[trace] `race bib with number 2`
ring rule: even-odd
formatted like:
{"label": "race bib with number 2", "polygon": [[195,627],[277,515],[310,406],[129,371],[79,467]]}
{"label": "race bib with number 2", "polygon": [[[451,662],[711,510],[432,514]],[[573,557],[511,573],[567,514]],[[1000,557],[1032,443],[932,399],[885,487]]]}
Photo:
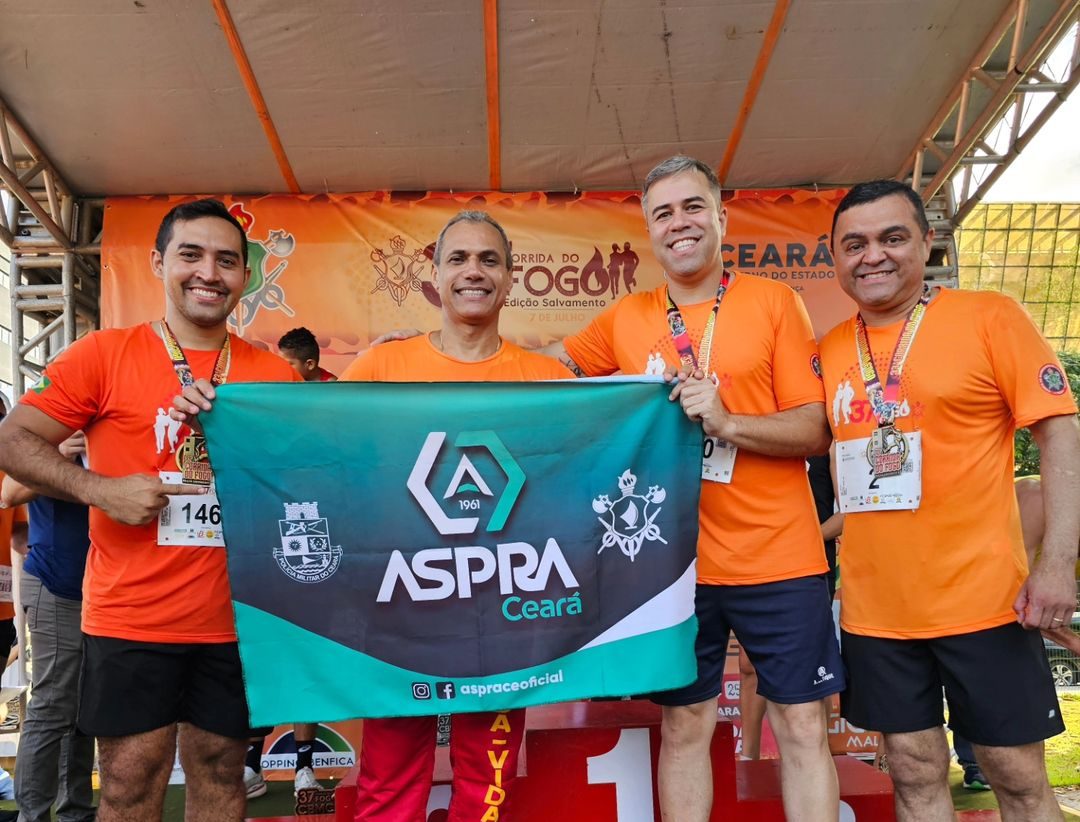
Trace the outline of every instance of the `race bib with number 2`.
{"label": "race bib with number 2", "polygon": [[843,513],[888,510],[918,510],[921,500],[921,432],[904,434],[908,445],[908,452],[899,475],[888,477],[876,477],[867,455],[872,438],[836,441],[836,460],[839,510]]}

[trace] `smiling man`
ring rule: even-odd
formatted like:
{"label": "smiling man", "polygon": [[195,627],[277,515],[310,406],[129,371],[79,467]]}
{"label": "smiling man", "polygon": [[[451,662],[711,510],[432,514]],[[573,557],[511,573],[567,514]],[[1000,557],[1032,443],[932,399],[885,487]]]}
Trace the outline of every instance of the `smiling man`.
{"label": "smiling man", "polygon": [[658,361],[680,380],[671,394],[690,418],[702,424],[703,457],[697,569],[698,679],[684,688],[654,696],[663,707],[659,781],[661,809],[665,822],[705,822],[712,808],[712,780],[709,753],[732,629],[754,664],[780,750],[784,807],[787,820],[836,820],[838,812],[838,783],[827,743],[825,697],[842,690],[845,678],[835,637],[826,579],[827,563],[803,457],[827,451],[829,441],[816,345],[807,314],[799,298],[786,285],[724,269],[721,246],[727,219],[717,178],[707,164],[679,155],[659,164],[646,178],[642,202],[654,254],[665,270],[666,286],[625,296],[583,331],[545,349],[582,374],[643,373]]}
{"label": "smiling man", "polygon": [[[1080,528],[1080,448],[1075,405],[1060,363],[1025,311],[1014,300],[997,293],[934,289],[923,283],[933,235],[918,194],[900,182],[885,180],[855,185],[836,208],[832,239],[839,285],[857,302],[858,315],[834,328],[820,343],[827,390],[854,391],[851,415],[833,412],[832,425],[837,443],[838,497],[846,516],[840,560],[843,580],[842,645],[850,679],[841,710],[851,723],[885,733],[899,822],[938,822],[955,818],[947,783],[949,750],[943,728],[942,687],[948,697],[950,727],[975,744],[976,757],[998,798],[1003,820],[1061,820],[1045,771],[1042,741],[1064,730],[1039,631],[1067,625],[1075,608],[1074,568]],[[1041,554],[1029,571],[1013,483],[1013,432],[1028,426],[1041,450],[1046,527]]]}
{"label": "smiling man", "polygon": [[[442,328],[401,342],[369,348],[342,373],[342,381],[423,382],[531,381],[573,378],[571,373],[556,360],[524,350],[499,336],[499,317],[511,285],[511,245],[502,227],[485,212],[463,211],[454,216],[440,232],[434,251],[434,281],[441,299]],[[357,822],[395,822],[425,819],[434,761],[436,716],[411,718],[365,720],[356,817]],[[451,749],[453,776],[449,822],[474,822],[507,819],[506,802],[511,802],[526,711],[520,710],[455,715],[452,720]],[[495,743],[503,758],[488,752]]]}
{"label": "smiling man", "polygon": [[[95,332],[74,343],[47,367],[41,379],[0,426],[0,466],[35,491],[89,505],[91,546],[87,559],[82,624],[85,635],[78,724],[81,731],[98,738],[101,781],[100,822],[159,820],[177,741],[187,783],[187,816],[197,820],[235,820],[243,817],[243,768],[247,715],[218,508],[202,438],[177,424],[174,436],[159,436],[160,418],[184,385],[199,379],[224,382],[301,380],[278,356],[257,349],[227,332],[227,319],[247,283],[245,231],[218,200],[201,200],[176,206],[163,218],[149,261],[164,287],[164,319],[130,328]],[[78,430],[85,430],[89,469],[62,456],[57,446]]]}

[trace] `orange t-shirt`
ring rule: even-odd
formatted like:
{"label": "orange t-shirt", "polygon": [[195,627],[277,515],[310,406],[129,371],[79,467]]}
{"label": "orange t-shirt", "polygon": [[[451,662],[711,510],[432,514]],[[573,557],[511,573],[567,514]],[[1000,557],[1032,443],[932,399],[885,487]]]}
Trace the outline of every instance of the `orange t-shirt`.
{"label": "orange t-shirt", "polygon": [[[21,505],[13,508],[0,508],[0,620],[9,620],[14,618],[15,612],[13,598],[11,548],[12,537],[15,523],[24,523],[28,521],[26,507]],[[6,475],[0,471],[0,483]]]}
{"label": "orange t-shirt", "polygon": [[[90,469],[111,477],[179,470],[177,457],[190,428],[168,424],[167,413],[181,386],[162,341],[148,323],[130,328],[93,333],[73,344],[46,368],[42,381],[21,399],[69,428],[86,430]],[[138,527],[118,524],[99,509],[90,508],[90,548],[86,565],[82,619],[84,633],[148,642],[177,643],[230,642],[236,639],[224,550],[212,547],[157,545],[157,521]],[[300,376],[283,360],[232,335],[228,382],[301,381]],[[218,351],[185,350],[194,377],[210,379]]]}
{"label": "orange t-shirt", "polygon": [[407,340],[388,343],[373,347],[362,353],[347,367],[339,378],[343,381],[394,382],[510,382],[573,379],[573,374],[556,359],[527,351],[505,340],[495,354],[480,361],[468,362],[450,357],[433,346],[428,335],[421,335]]}
{"label": "orange t-shirt", "polygon": [[[842,627],[851,633],[894,638],[926,638],[978,631],[1015,621],[1012,604],[1028,572],[1013,481],[1014,430],[1049,417],[1072,414],[1077,410],[1068,388],[1056,357],[1027,314],[1014,300],[996,293],[941,290],[930,303],[903,367],[898,400],[902,405],[895,425],[903,432],[922,432],[922,495],[918,510],[858,512],[846,515],[840,561],[843,584]],[[831,330],[820,343],[825,387],[835,392],[828,415],[837,441],[869,437],[876,426],[857,363],[854,317]],[[867,330],[878,375],[887,374],[903,321]]]}
{"label": "orange t-shirt", "polygon": [[[699,518],[698,583],[718,585],[749,585],[802,577],[827,572],[823,543],[803,458],[770,457],[739,449],[729,485],[703,480]],[[717,314],[709,367],[718,377],[720,397],[732,414],[765,415],[824,400],[822,384],[817,374],[817,351],[812,328],[802,302],[788,286],[742,273],[734,277]],[[626,296],[594,320],[585,330],[562,341],[573,360],[589,375],[657,373],[680,364],[667,319],[666,286]],[[714,302],[710,301],[679,307],[697,353]]]}

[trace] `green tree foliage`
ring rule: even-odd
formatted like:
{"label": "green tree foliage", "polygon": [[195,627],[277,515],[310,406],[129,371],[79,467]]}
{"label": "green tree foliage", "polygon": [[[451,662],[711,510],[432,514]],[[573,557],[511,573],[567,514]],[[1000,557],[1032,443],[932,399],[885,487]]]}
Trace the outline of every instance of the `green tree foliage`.
{"label": "green tree foliage", "polygon": [[[1015,476],[1025,476],[1040,473],[1040,457],[1038,448],[1028,429],[1018,429],[1015,435]],[[1080,398],[1080,354],[1072,353],[1059,353],[1074,398]]]}

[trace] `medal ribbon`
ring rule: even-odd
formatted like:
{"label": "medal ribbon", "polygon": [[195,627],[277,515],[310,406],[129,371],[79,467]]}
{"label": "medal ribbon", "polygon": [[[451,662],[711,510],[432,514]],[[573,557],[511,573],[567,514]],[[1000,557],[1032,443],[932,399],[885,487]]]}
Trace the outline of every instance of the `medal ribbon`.
{"label": "medal ribbon", "polygon": [[701,340],[700,359],[695,355],[692,343],[680,310],[670,296],[670,291],[667,292],[667,317],[673,341],[683,366],[692,372],[700,367],[706,372],[709,367],[715,324],[720,305],[730,284],[731,274],[724,269],[714,303]]}
{"label": "medal ribbon", "polygon": [[883,388],[875,365],[864,321],[860,312],[856,317],[855,339],[859,365],[867,396],[875,416],[880,426],[892,426],[897,408],[901,373],[930,300],[931,292],[929,285],[924,284],[922,296],[909,313],[895,346],[885,384]]}
{"label": "medal ribbon", "polygon": [[[178,341],[166,322],[162,320],[160,324],[162,331],[162,338],[176,374],[182,387],[186,387],[194,384],[195,380],[186,357]],[[230,337],[227,333],[221,349],[216,359],[211,379],[212,385],[217,386],[225,383],[231,363],[231,350]]]}

